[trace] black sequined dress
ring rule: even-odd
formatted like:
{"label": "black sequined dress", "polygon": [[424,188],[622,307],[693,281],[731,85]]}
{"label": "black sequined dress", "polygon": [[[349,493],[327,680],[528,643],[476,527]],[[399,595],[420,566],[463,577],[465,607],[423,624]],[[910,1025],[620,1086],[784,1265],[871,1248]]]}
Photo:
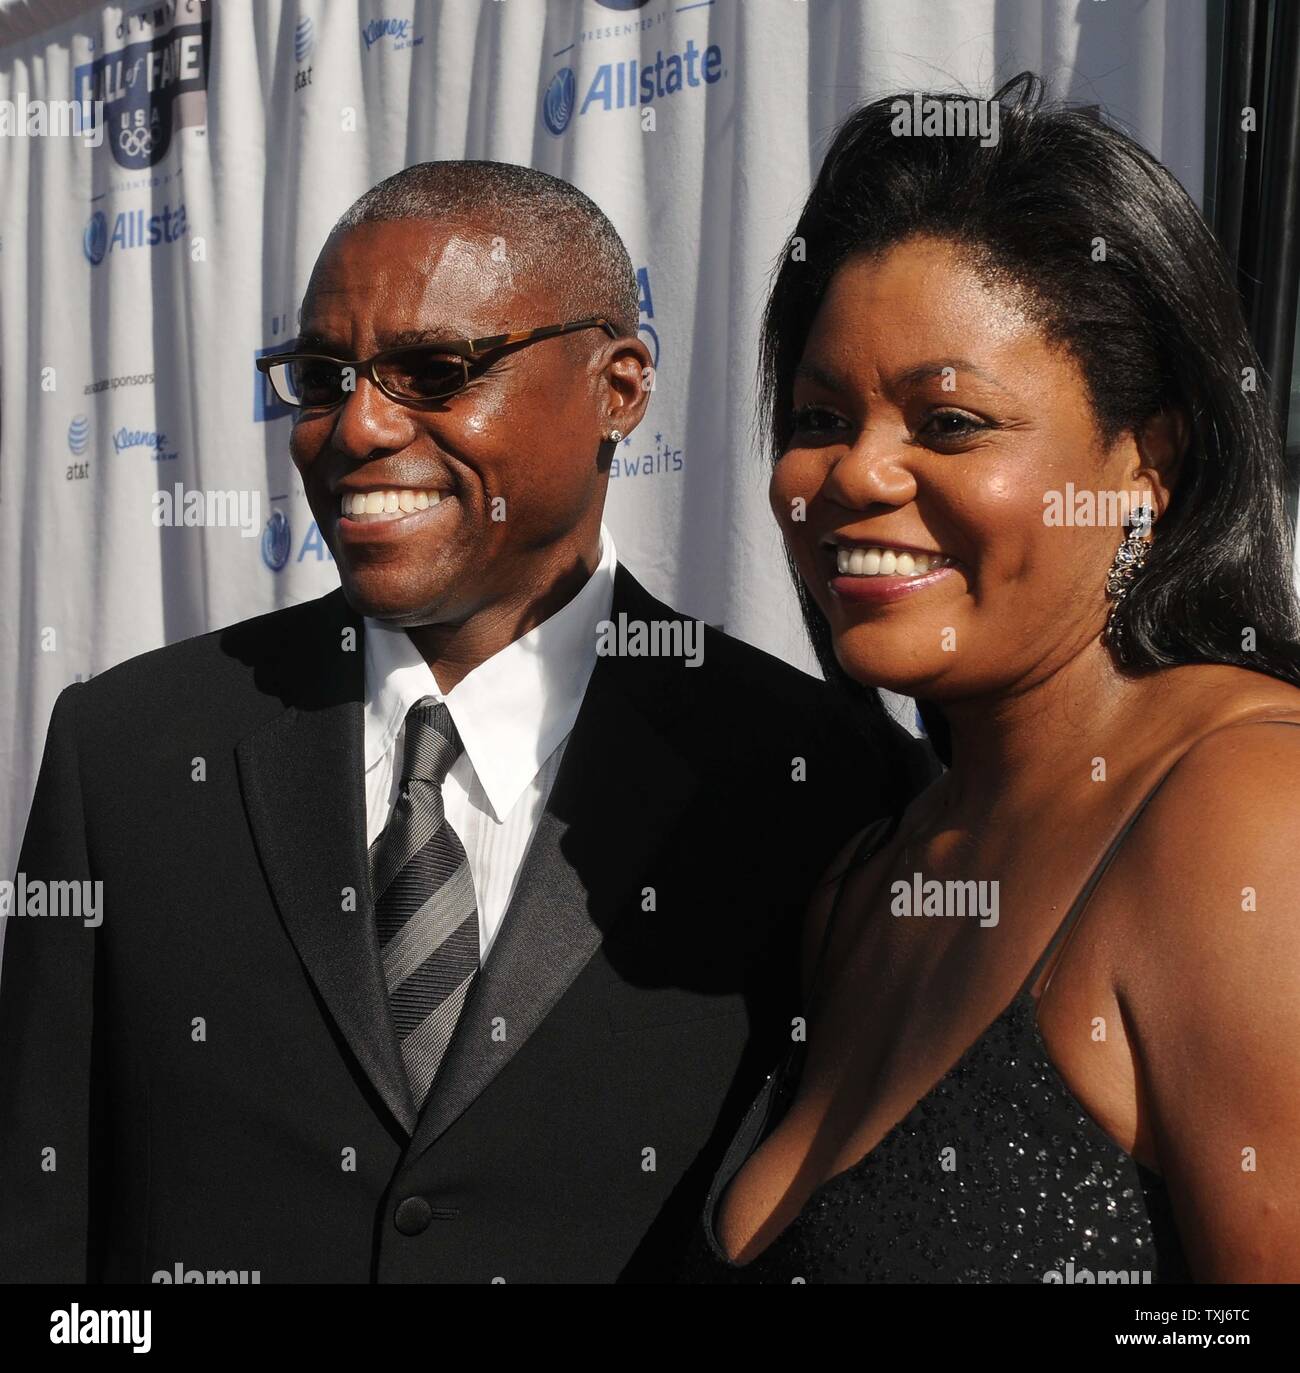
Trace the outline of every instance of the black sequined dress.
{"label": "black sequined dress", "polygon": [[[703,1216],[680,1275],[684,1282],[761,1283],[1164,1283],[1190,1280],[1163,1183],[1112,1141],[1079,1104],[1051,1062],[1038,1028],[1032,988],[1078,917],[1101,876],[1154,790],[1117,835],[1017,996],[953,1067],[862,1160],[817,1187],[796,1219],[749,1265],[731,1264],[718,1243],[714,1228],[718,1206],[729,1182],[781,1119],[794,1097],[806,1046],[794,1044],[752,1104],[710,1188]],[[855,859],[864,863],[893,832],[887,820],[868,831]]]}

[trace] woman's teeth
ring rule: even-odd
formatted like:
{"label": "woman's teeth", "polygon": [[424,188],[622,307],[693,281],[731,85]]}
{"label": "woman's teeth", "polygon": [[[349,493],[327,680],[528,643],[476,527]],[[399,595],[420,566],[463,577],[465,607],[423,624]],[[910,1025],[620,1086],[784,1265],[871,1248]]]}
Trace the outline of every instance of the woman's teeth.
{"label": "woman's teeth", "polygon": [[442,500],[442,492],[411,489],[389,489],[364,492],[343,492],[341,498],[341,513],[347,517],[365,516],[376,519],[399,518],[403,515],[426,509]]}
{"label": "woman's teeth", "polygon": [[837,570],[840,575],[865,576],[918,576],[951,564],[953,560],[945,555],[902,552],[890,549],[864,547],[850,548],[841,546],[836,548]]}

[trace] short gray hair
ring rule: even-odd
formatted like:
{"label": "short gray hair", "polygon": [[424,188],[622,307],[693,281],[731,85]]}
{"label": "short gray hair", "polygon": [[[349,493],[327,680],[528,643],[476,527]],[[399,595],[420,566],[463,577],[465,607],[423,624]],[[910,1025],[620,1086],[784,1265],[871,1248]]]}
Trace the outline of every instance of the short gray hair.
{"label": "short gray hair", "polygon": [[639,288],[627,249],[611,222],[591,199],[565,180],[525,166],[490,161],[452,160],[420,163],[403,169],[364,193],[336,223],[331,237],[363,224],[407,219],[430,220],[463,218],[486,224],[507,239],[531,272],[555,288],[570,319],[603,314],[622,335],[634,336],[639,321]]}

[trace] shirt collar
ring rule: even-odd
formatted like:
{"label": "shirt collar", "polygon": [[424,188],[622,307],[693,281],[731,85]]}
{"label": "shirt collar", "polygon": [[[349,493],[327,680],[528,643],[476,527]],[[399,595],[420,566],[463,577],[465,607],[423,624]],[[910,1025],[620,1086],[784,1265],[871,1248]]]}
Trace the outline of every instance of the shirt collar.
{"label": "shirt collar", "polygon": [[617,556],[612,536],[602,523],[600,559],[594,573],[574,597],[549,618],[472,670],[447,694],[440,691],[433,674],[404,630],[366,616],[365,620],[365,766],[368,773],[391,749],[411,706],[427,695],[446,703],[476,775],[499,823],[505,818],[548,757],[572,730],[596,659],[597,625],[611,616]]}

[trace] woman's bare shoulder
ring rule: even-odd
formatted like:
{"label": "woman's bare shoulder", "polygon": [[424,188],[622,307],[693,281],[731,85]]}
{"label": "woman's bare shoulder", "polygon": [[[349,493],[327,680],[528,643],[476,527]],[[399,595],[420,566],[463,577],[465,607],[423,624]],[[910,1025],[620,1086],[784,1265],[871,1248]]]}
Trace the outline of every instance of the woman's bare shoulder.
{"label": "woman's bare shoulder", "polygon": [[[1250,873],[1275,877],[1300,876],[1300,706],[1291,714],[1273,713],[1230,721],[1193,740],[1172,766],[1124,845],[1124,867],[1146,874],[1141,886],[1153,900],[1153,915],[1184,906],[1192,914],[1233,891],[1240,899]],[[1181,926],[1184,939],[1192,932],[1185,920]],[[1300,901],[1292,901],[1293,910],[1300,919]]]}
{"label": "woman's bare shoulder", "polygon": [[1257,718],[1232,723],[1195,740],[1171,770],[1130,834],[1114,873],[1107,873],[1108,902],[1123,905],[1121,948],[1116,949],[1115,986],[1141,1071],[1162,1170],[1186,1219],[1200,1277],[1211,1281],[1300,1280],[1300,1167],[1295,1163],[1294,1142],[1300,1135],[1300,861],[1300,711],[1292,718]]}

